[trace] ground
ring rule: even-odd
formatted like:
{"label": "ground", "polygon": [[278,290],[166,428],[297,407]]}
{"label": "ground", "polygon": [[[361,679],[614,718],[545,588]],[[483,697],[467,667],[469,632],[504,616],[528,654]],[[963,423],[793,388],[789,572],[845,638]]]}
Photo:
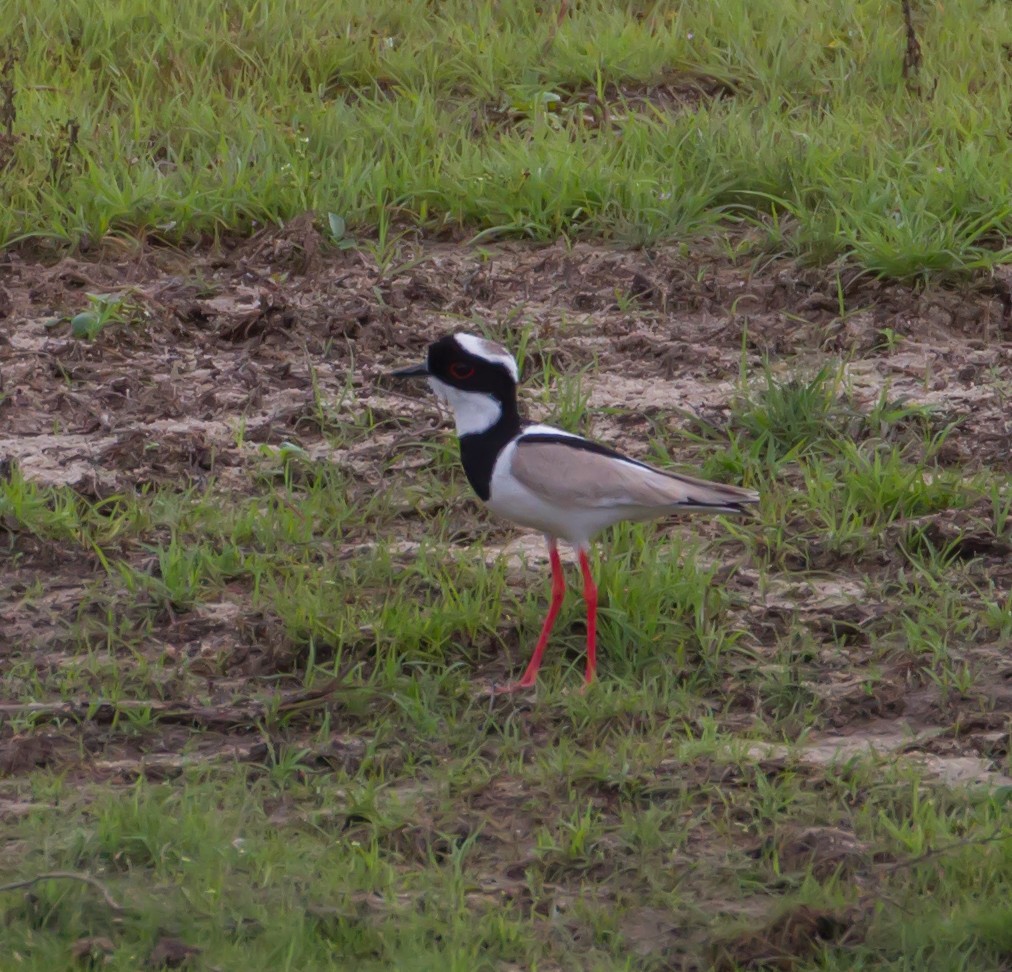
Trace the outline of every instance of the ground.
{"label": "ground", "polygon": [[[1010,435],[1012,173],[1008,147],[1012,6],[996,3],[553,0],[285,0],[16,0],[0,31],[0,965],[17,969],[397,970],[994,970],[1012,963]],[[462,478],[450,424],[428,396],[386,377],[449,328],[482,332],[517,351],[528,414],[595,436],[649,461],[759,490],[754,516],[682,518],[610,531],[593,556],[601,591],[600,681],[582,694],[583,611],[571,588],[534,693],[495,693],[525,666],[548,603],[543,542],[486,515]]]}
{"label": "ground", "polygon": [[[1012,708],[1009,509],[1012,279],[1006,267],[950,287],[879,281],[844,261],[816,268],[785,257],[754,258],[746,230],[643,250],[579,244],[466,246],[405,236],[387,250],[333,247],[310,216],[234,245],[178,249],[140,244],[86,259],[7,252],[0,271],[1,646],[6,701],[0,704],[0,871],[21,877],[68,871],[100,883],[56,877],[2,895],[10,967],[50,969],[94,960],[112,967],[493,969],[996,968],[1010,962],[1009,713]],[[582,613],[570,559],[571,590],[534,694],[494,695],[527,661],[548,596],[543,541],[486,515],[458,470],[451,424],[422,389],[402,389],[386,376],[450,328],[480,332],[510,346],[522,360],[526,412],[603,439],[639,458],[760,489],[763,503],[754,518],[683,518],[613,531],[599,545],[602,605],[600,682],[581,695]]]}

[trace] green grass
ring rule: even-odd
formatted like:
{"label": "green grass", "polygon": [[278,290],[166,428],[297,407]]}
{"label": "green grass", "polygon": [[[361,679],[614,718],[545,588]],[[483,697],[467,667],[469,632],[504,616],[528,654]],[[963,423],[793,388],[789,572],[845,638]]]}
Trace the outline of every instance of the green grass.
{"label": "green grass", "polygon": [[[806,745],[837,723],[840,705],[867,706],[895,691],[929,693],[958,725],[996,716],[983,691],[998,640],[1008,634],[1007,600],[980,564],[931,543],[925,526],[938,511],[966,508],[980,530],[995,530],[998,482],[936,467],[931,417],[882,401],[860,408],[833,367],[784,381],[768,371],[742,390],[725,429],[686,429],[674,446],[721,470],[762,490],[763,502],[755,519],[718,521],[697,534],[654,525],[617,528],[600,550],[602,679],[585,696],[577,692],[583,664],[582,604],[571,591],[557,626],[536,700],[488,699],[475,689],[519,671],[537,631],[547,594],[538,576],[461,544],[496,529],[473,518],[446,438],[414,447],[433,460],[380,494],[296,448],[262,449],[249,466],[251,494],[169,487],[89,501],[67,489],[34,487],[16,472],[0,486],[0,517],[14,577],[40,553],[81,568],[86,584],[74,614],[48,616],[44,582],[21,588],[15,616],[36,616],[49,635],[44,664],[29,641],[9,657],[4,696],[16,700],[150,700],[103,726],[12,717],[6,739],[56,739],[61,758],[0,784],[4,799],[34,805],[9,825],[4,869],[14,877],[70,870],[97,878],[126,910],[114,913],[93,887],[56,878],[4,895],[4,950],[23,969],[64,968],[76,940],[107,938],[110,969],[137,969],[166,935],[202,948],[197,967],[227,969],[577,969],[752,968],[757,948],[788,953],[798,969],[986,969],[1008,962],[1009,789],[943,785],[915,758],[869,753],[826,764],[806,759]],[[841,575],[877,610],[856,625],[827,588],[813,621],[778,614],[778,596]],[[165,700],[224,706],[263,699],[262,716],[227,730],[166,725],[158,706]],[[350,417],[336,404],[323,419],[333,442],[356,441],[369,418]],[[324,703],[287,709],[273,693],[315,689],[341,679]],[[576,424],[584,401],[577,377],[568,379],[561,417]],[[838,699],[824,690],[844,668],[865,682]],[[785,939],[778,916],[794,927],[812,915],[814,931]],[[546,379],[557,376],[544,349],[530,345]],[[548,406],[538,382],[527,393]]]}
{"label": "green grass", "polygon": [[636,244],[734,230],[739,255],[786,253],[817,263],[843,255],[873,273],[900,278],[974,272],[1007,259],[1012,213],[1006,130],[1010,111],[1012,20],[1006,4],[959,0],[914,10],[925,61],[914,84],[902,80],[903,26],[899,1],[753,4],[740,0],[692,0],[679,6],[594,0],[572,4],[554,37],[555,8],[532,3],[450,2],[432,6],[393,0],[213,4],[159,0],[109,0],[99,3],[16,0],[0,28],[0,41],[17,59],[5,69],[10,135],[0,132],[0,244],[32,239],[79,246],[111,238],[181,240],[246,232],[314,209],[324,233],[343,245],[369,245],[384,260],[405,229],[496,238],[602,237]]}
{"label": "green grass", "polygon": [[[552,321],[521,305],[482,327],[517,350],[528,411],[576,432],[627,419],[653,460],[760,490],[756,516],[617,527],[593,553],[600,596],[600,681],[581,695],[585,629],[575,567],[535,697],[487,695],[523,669],[546,609],[548,569],[500,551],[515,535],[473,503],[449,431],[420,432],[417,412],[362,398],[361,378],[384,363],[375,343],[313,358],[308,403],[282,441],[252,443],[238,420],[231,466],[165,477],[114,493],[41,486],[6,461],[0,470],[0,647],[3,665],[0,721],[0,883],[66,870],[100,881],[119,909],[93,884],[59,877],[0,892],[0,964],[28,971],[87,967],[74,950],[99,954],[95,968],[146,967],[167,936],[200,948],[190,967],[212,970],[600,970],[992,970],[1012,962],[1012,824],[1005,681],[1012,614],[1004,558],[1012,509],[1003,459],[953,461],[961,405],[946,410],[852,388],[848,360],[769,360],[741,378],[722,411],[591,407],[609,366],[580,342],[603,334],[595,314]],[[421,265],[405,237],[580,239],[642,245],[706,237],[722,268],[848,261],[864,273],[931,283],[984,271],[1009,258],[1012,16],[1006,3],[914,4],[925,64],[908,84],[901,75],[904,36],[899,2],[573,2],[557,30],[554,4],[387,0],[320,2],[15,1],[0,27],[0,171],[0,245],[66,250],[230,240],[310,211],[329,246],[359,249],[381,283]],[[63,392],[78,396],[73,361],[99,365],[114,346],[121,371],[169,310],[129,288],[79,299],[44,351]],[[624,280],[607,324],[668,330],[678,315],[646,309]],[[0,417],[32,406],[19,345],[0,392]],[[839,263],[821,279],[842,324],[855,314]],[[913,337],[891,307],[872,354],[890,355]],[[879,748],[826,759],[825,746],[865,733]],[[981,758],[990,781],[970,784],[943,775]]]}

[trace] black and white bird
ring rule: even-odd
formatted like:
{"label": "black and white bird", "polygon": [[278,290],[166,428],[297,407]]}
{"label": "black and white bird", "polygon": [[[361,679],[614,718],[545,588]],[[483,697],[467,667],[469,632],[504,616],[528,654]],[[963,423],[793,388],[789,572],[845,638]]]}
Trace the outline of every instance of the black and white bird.
{"label": "black and white bird", "polygon": [[552,575],[552,600],[532,657],[520,680],[506,687],[510,691],[533,687],[566,588],[557,542],[564,539],[576,549],[582,573],[587,613],[586,685],[595,678],[597,593],[588,557],[591,538],[606,528],[623,520],[642,521],[682,511],[740,513],[760,499],[756,492],[657,469],[595,442],[547,425],[523,422],[517,404],[518,364],[504,347],[473,334],[457,333],[442,337],[428,347],[426,362],[393,372],[395,378],[425,377],[438,398],[453,410],[463,467],[472,488],[491,511],[518,524],[541,531],[547,539]]}

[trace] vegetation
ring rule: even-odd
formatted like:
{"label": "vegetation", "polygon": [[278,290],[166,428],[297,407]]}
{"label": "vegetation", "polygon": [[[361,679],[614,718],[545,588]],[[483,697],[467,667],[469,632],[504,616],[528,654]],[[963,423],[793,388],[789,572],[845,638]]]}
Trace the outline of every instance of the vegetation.
{"label": "vegetation", "polygon": [[80,245],[113,237],[178,240],[247,231],[312,210],[332,216],[339,235],[385,237],[394,227],[417,226],[427,233],[549,239],[562,235],[644,243],[684,238],[732,223],[753,227],[748,245],[758,253],[789,253],[817,263],[845,255],[874,273],[898,277],[973,271],[1005,259],[1012,221],[1009,146],[1012,17],[1006,4],[963,0],[915,8],[924,63],[904,79],[904,24],[900,0],[752,3],[741,0],[692,0],[678,5],[588,0],[568,6],[560,22],[552,5],[451,1],[435,5],[397,0],[343,0],[337,7],[312,0],[200,3],[195,0],[13,1],[0,33],[9,53],[0,94],[2,193],[0,243],[37,238]]}
{"label": "vegetation", "polygon": [[[5,695],[18,700],[105,700],[102,708],[12,707],[14,740],[60,735],[64,747],[112,746],[128,758],[102,757],[79,779],[41,768],[7,786],[7,797],[33,806],[14,829],[18,873],[72,871],[100,878],[122,912],[80,882],[41,881],[22,905],[9,901],[5,939],[20,968],[59,968],[73,942],[107,939],[110,968],[134,968],[168,933],[200,948],[208,969],[423,969],[748,967],[763,954],[791,956],[796,968],[950,969],[995,967],[1009,955],[1009,788],[944,786],[922,763],[858,748],[837,760],[805,747],[844,712],[887,705],[905,685],[928,685],[960,724],[998,716],[980,686],[1009,627],[1006,600],[983,565],[917,527],[928,513],[967,508],[967,526],[995,536],[1007,514],[997,478],[958,476],[934,465],[941,442],[927,411],[881,403],[862,412],[832,366],[807,379],[744,390],[725,431],[691,426],[665,443],[709,470],[759,487],[764,499],[758,518],[676,530],[648,525],[617,529],[601,558],[603,677],[586,695],[577,692],[583,658],[579,598],[568,598],[535,701],[482,692],[522,663],[545,606],[539,570],[515,579],[515,560],[455,538],[496,533],[469,513],[451,439],[424,445],[430,461],[409,475],[384,467],[391,486],[381,493],[292,445],[263,450],[252,474],[268,488],[251,494],[171,487],[88,502],[67,488],[38,488],[15,474],[0,493],[0,515],[24,565],[34,544],[92,566],[85,592],[50,645],[52,665],[25,649],[5,673]],[[376,418],[342,405],[321,416],[332,443],[346,445],[383,432]],[[571,426],[588,412],[579,374],[556,378],[556,419]],[[811,590],[767,637],[767,628],[791,576]],[[873,609],[863,620],[833,606],[848,582]],[[20,615],[44,612],[45,584],[22,591]],[[551,352],[529,337],[527,355],[552,375]],[[856,565],[850,581],[835,579],[832,564]],[[181,656],[174,639],[209,646]],[[840,695],[831,672],[850,668]],[[828,653],[812,625],[831,631]]]}
{"label": "vegetation", "polygon": [[[911,60],[899,0],[609,2],[221,0],[11,0],[0,28],[0,245],[21,251],[3,268],[0,421],[0,931],[3,969],[156,968],[442,972],[735,970],[981,972],[1012,963],[1008,644],[1012,628],[1006,412],[1012,372],[997,346],[1012,215],[1012,9],[984,0],[913,5],[923,61]],[[600,588],[600,681],[581,694],[584,630],[574,573],[535,694],[494,694],[525,663],[546,609],[547,569],[535,549],[473,502],[446,422],[381,379],[404,349],[460,325],[517,350],[530,414],[608,440],[643,458],[760,490],[756,515],[620,526],[595,552]],[[559,241],[526,263],[498,240]],[[261,231],[270,252],[216,246]],[[631,271],[611,244],[651,244]],[[621,382],[657,393],[649,404],[624,400]],[[144,257],[121,273],[121,244]],[[478,240],[465,258],[444,241]]]}

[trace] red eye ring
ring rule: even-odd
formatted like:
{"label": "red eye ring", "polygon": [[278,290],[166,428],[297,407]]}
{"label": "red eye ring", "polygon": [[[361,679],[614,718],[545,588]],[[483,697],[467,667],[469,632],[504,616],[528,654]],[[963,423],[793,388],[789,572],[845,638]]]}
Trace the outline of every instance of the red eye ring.
{"label": "red eye ring", "polygon": [[471,378],[475,373],[475,367],[458,362],[454,362],[449,367],[449,372],[452,377],[458,380],[465,380]]}

